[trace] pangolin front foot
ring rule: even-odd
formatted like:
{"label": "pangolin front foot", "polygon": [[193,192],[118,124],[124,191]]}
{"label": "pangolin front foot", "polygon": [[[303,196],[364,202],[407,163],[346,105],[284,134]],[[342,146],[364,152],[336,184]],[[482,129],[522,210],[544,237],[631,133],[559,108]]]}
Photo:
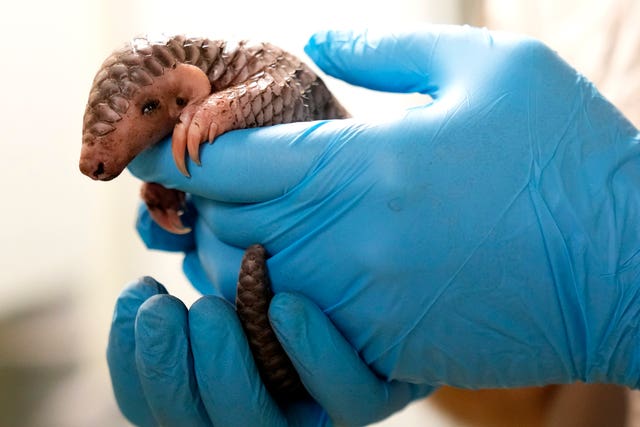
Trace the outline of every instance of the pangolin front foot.
{"label": "pangolin front foot", "polygon": [[168,189],[157,183],[144,183],[141,189],[141,197],[146,204],[152,219],[161,227],[167,231],[176,234],[185,234],[191,231],[191,228],[185,227],[180,218],[185,209],[185,193],[177,190]]}
{"label": "pangolin front foot", "polygon": [[187,152],[194,163],[200,166],[199,146],[206,141],[212,143],[216,137],[223,133],[236,128],[236,115],[233,100],[221,94],[213,94],[202,102],[187,106],[182,112],[172,134],[172,152],[175,163],[181,173],[188,177],[190,176],[184,159]]}

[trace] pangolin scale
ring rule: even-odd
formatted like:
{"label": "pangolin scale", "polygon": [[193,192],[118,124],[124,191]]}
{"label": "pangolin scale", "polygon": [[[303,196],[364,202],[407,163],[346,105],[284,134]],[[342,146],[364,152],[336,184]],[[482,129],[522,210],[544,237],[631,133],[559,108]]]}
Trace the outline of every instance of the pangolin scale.
{"label": "pangolin scale", "polygon": [[[319,77],[298,58],[269,43],[230,42],[180,36],[172,36],[158,40],[140,36],[107,58],[94,78],[84,116],[80,169],[85,175],[98,180],[115,179],[137,154],[171,134],[174,159],[178,168],[187,176],[186,153],[199,166],[199,145],[231,130],[302,121],[347,118],[348,113],[333,96]],[[240,266],[236,302],[237,312],[246,334],[259,371],[267,388],[277,401],[285,402],[304,395],[304,388],[291,362],[277,340],[268,320],[268,307],[272,295],[266,264],[267,253],[261,245],[254,245],[247,250]],[[181,224],[180,215],[184,208],[184,194],[153,183],[144,183],[141,194],[152,216],[160,226],[174,233],[190,232]]]}

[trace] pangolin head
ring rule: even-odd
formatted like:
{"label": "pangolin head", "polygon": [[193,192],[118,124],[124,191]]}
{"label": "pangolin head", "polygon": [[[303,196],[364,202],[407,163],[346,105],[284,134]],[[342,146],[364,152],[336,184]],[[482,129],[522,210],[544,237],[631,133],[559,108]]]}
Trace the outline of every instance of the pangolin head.
{"label": "pangolin head", "polygon": [[[202,97],[204,92],[210,93],[210,86],[206,74],[207,56],[215,54],[203,39],[188,39],[182,35],[157,41],[144,37],[139,37],[110,55],[104,62],[94,78],[84,116],[80,168],[83,174],[98,180],[109,180],[118,176],[135,156],[170,133],[182,109],[196,96]],[[190,75],[186,76],[184,71],[174,72],[185,67]],[[194,78],[194,70],[201,75]]]}

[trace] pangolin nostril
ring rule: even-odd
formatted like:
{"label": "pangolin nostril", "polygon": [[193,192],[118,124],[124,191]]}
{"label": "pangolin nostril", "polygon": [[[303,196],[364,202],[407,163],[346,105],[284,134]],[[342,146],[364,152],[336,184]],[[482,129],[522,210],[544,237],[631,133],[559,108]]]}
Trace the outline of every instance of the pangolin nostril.
{"label": "pangolin nostril", "polygon": [[97,169],[93,172],[94,177],[98,177],[104,173],[104,163],[102,162],[101,161],[98,165]]}

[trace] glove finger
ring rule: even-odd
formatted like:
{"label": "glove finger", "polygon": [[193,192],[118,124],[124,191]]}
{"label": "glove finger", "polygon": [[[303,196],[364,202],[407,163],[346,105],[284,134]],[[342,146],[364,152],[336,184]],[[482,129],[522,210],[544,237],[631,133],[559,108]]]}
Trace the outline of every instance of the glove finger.
{"label": "glove finger", "polygon": [[492,42],[492,35],[484,29],[438,25],[431,25],[419,30],[390,33],[378,33],[368,30],[360,32],[350,31],[330,31],[318,32],[312,36],[305,47],[305,51],[324,72],[352,84],[376,90],[405,93],[414,92],[428,94],[437,99],[440,89],[475,65],[474,52],[479,51],[474,45],[489,46]]}
{"label": "glove finger", "polygon": [[135,358],[141,385],[155,419],[161,425],[170,425],[209,426],[211,423],[200,398],[193,368],[193,360],[189,345],[187,310],[181,301],[169,295],[157,295],[147,300],[140,308],[135,323],[135,335],[136,339]]}
{"label": "glove finger", "polygon": [[433,391],[433,387],[392,381],[388,382],[378,378],[361,359],[358,354],[317,306],[303,296],[287,293],[279,293],[273,298],[269,312],[271,321],[278,338],[289,355],[304,384],[317,402],[325,409],[336,424],[357,425],[364,425],[386,417],[392,413],[397,411],[413,400],[426,395]]}
{"label": "glove finger", "polygon": [[201,167],[189,162],[190,178],[183,176],[175,166],[171,151],[171,140],[167,139],[151,147],[140,154],[129,164],[129,170],[137,177],[148,182],[154,182],[212,200],[234,203],[253,203],[277,198],[303,180],[314,164],[321,160],[328,145],[345,142],[340,137],[357,135],[365,126],[350,120],[335,120],[333,121],[305,122],[228,132],[218,137],[213,145],[204,145],[201,149]]}
{"label": "glove finger", "polygon": [[[136,229],[147,248],[172,252],[187,252],[195,248],[195,243],[193,233],[181,234],[173,234],[161,228],[152,218],[145,204],[141,203],[139,207],[136,223]],[[189,204],[185,213],[181,218],[185,226],[189,227],[196,219],[196,213],[193,205]]]}
{"label": "glove finger", "polygon": [[[261,164],[259,168],[247,170],[247,175],[255,171],[254,179],[229,183],[229,193],[238,191],[234,198],[248,196],[251,192],[273,198],[259,203],[230,203],[211,197],[194,197],[193,201],[202,221],[206,222],[214,234],[223,242],[234,247],[244,248],[256,243],[271,244],[295,223],[297,229],[302,231],[308,223],[302,219],[306,213],[316,213],[323,209],[328,210],[340,186],[346,195],[352,187],[359,193],[350,203],[356,204],[365,193],[361,188],[370,184],[361,182],[366,172],[383,169],[380,162],[386,162],[389,149],[386,145],[389,133],[396,130],[395,123],[372,125],[343,120],[328,122],[304,135],[284,134],[296,129],[282,126],[282,130],[269,141],[264,141],[265,151],[257,156],[265,158],[271,156],[270,149],[277,153],[275,157],[285,158],[295,154],[295,148],[286,149],[292,140],[304,141],[300,143],[318,146],[326,146],[324,152],[309,165],[304,177],[285,176],[286,172],[273,180],[268,179],[269,171],[282,171],[283,167],[280,161],[274,158],[272,163]],[[252,156],[256,153],[238,153],[238,157],[244,155]],[[244,163],[244,159],[237,157],[238,164]],[[266,189],[273,190],[271,194],[262,191]],[[278,149],[280,144],[284,147],[281,153]],[[346,207],[333,205],[339,210]],[[327,218],[335,212],[327,212]]]}
{"label": "glove finger", "polygon": [[[216,297],[209,296],[200,298],[191,308],[189,314],[191,340],[195,364],[195,369],[203,402],[214,425],[239,427],[255,425],[268,426],[286,426],[286,420],[278,406],[269,395],[261,381],[243,332],[232,306],[224,300]],[[234,410],[230,408],[242,408],[242,410]]]}
{"label": "glove finger", "polygon": [[146,426],[157,425],[146,400],[138,375],[135,359],[135,336],[134,329],[135,321],[139,308],[146,300],[155,295],[167,293],[166,289],[160,284],[150,277],[144,277],[129,285],[121,294],[116,303],[109,338],[107,350],[107,359],[113,388],[117,403],[125,417],[135,425]]}

